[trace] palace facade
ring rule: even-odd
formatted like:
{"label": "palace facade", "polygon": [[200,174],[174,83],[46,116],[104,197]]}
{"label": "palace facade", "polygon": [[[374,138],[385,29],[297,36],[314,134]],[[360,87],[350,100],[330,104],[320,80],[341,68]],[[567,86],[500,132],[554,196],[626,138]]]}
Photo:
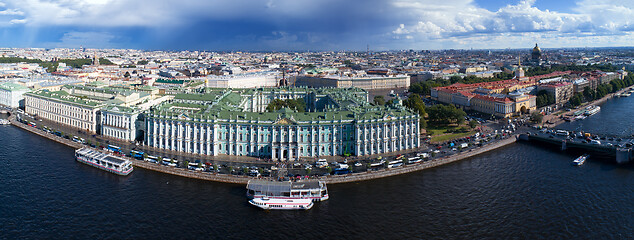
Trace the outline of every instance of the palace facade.
{"label": "palace facade", "polygon": [[[269,158],[280,160],[294,160],[304,157],[315,157],[341,155],[345,156],[352,155],[357,156],[386,153],[420,147],[419,132],[419,116],[398,103],[387,107],[371,105],[367,100],[367,92],[359,88],[336,89],[279,88],[277,89],[251,89],[247,90],[209,89],[203,94],[179,94],[172,101],[164,103],[152,109],[145,117],[147,135],[144,143],[153,147],[196,154],[250,156]],[[274,99],[303,99],[306,104],[305,108],[300,110],[285,108],[272,112],[266,112],[265,108]]]}

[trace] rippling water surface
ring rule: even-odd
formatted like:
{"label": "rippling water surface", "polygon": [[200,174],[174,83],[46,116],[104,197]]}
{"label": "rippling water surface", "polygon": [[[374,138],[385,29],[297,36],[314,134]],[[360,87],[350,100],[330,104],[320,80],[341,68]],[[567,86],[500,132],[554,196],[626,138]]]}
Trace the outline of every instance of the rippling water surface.
{"label": "rippling water surface", "polygon": [[[0,126],[0,239],[27,238],[83,239],[106,238],[160,239],[223,238],[354,238],[407,239],[412,238],[437,239],[634,239],[634,168],[630,165],[620,166],[589,160],[584,166],[574,167],[569,164],[576,156],[555,150],[519,143],[460,162],[406,175],[364,182],[329,186],[331,200],[318,203],[310,211],[263,211],[247,205],[244,186],[193,180],[137,169],[130,176],[121,177],[75,162],[72,149],[36,136],[11,126]],[[616,99],[605,104],[601,113],[585,120],[584,128],[594,121],[604,122],[616,118],[615,123],[596,126],[593,130],[631,135],[632,120],[622,120],[634,115],[633,110],[616,110],[609,116],[612,105],[631,106],[633,99]]]}

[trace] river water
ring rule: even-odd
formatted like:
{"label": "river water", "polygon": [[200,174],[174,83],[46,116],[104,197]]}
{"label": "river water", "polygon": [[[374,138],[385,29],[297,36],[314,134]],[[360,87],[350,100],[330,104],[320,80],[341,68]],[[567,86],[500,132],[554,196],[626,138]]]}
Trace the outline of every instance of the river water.
{"label": "river water", "polygon": [[[137,169],[130,176],[121,177],[75,162],[72,149],[11,126],[0,126],[0,239],[51,239],[120,239],[124,238],[145,239],[240,238],[269,239],[287,238],[330,239],[542,239],[634,239],[634,168],[632,164],[620,166],[590,159],[582,167],[573,167],[570,163],[577,156],[553,149],[518,143],[456,163],[405,175],[357,183],[329,185],[331,200],[318,203],[309,211],[263,211],[247,204],[244,186],[194,180]],[[570,129],[577,128],[579,124],[593,132],[603,132],[616,135],[631,135],[634,124],[634,97],[624,99],[613,99],[604,104],[600,113],[585,120],[561,126]]]}

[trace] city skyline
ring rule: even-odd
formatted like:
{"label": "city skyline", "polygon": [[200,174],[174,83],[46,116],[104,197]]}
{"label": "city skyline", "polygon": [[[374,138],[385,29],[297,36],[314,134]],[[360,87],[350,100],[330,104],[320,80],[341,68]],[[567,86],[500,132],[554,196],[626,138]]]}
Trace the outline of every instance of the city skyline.
{"label": "city skyline", "polygon": [[80,0],[5,0],[0,2],[0,24],[2,28],[1,47],[77,48],[81,46],[89,48],[130,48],[154,50],[271,51],[336,51],[343,50],[362,51],[368,49],[375,51],[402,49],[432,50],[443,49],[496,49],[529,47],[538,42],[542,48],[619,47],[631,46],[634,28],[628,20],[634,15],[634,1],[572,1],[513,1],[451,0],[440,3],[425,0],[359,1],[256,1],[244,0],[228,2],[181,0],[140,1]]}

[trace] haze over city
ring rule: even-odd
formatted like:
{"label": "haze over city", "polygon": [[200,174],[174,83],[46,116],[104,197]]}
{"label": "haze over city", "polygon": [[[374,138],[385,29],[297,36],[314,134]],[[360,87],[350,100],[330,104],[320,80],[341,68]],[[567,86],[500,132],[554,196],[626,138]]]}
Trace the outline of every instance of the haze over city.
{"label": "haze over city", "polygon": [[326,0],[270,0],[266,1],[248,0],[227,1],[163,0],[4,0],[0,2],[1,47],[77,48],[81,46],[92,48],[127,48],[161,50],[221,50],[277,51],[362,50],[368,49],[378,51],[400,49],[463,49],[518,48],[531,46],[538,41],[543,48],[631,46],[634,27],[630,21],[634,16],[634,1],[599,0],[559,1],[531,0],[522,1],[454,0],[443,1],[427,0],[363,0],[344,1]]}

